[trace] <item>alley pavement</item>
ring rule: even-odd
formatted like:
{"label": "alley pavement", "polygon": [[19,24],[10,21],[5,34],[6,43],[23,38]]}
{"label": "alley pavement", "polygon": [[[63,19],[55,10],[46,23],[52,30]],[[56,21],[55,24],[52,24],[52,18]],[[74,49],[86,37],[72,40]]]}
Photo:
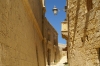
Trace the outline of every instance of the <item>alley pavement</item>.
{"label": "alley pavement", "polygon": [[59,62],[55,65],[52,66],[64,66],[64,63],[67,62],[67,56],[63,56]]}

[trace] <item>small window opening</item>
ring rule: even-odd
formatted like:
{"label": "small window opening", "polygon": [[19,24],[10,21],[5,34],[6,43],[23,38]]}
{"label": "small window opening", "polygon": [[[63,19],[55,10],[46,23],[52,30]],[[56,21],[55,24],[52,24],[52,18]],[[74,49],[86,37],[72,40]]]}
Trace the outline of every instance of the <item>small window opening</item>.
{"label": "small window opening", "polygon": [[88,40],[89,42],[88,38],[88,35],[86,35],[87,42]]}
{"label": "small window opening", "polygon": [[98,54],[98,58],[99,64],[97,61],[98,66],[100,66],[100,48],[97,48],[97,53],[98,51],[97,56]]}
{"label": "small window opening", "polygon": [[82,43],[84,41],[82,36],[81,39]]}

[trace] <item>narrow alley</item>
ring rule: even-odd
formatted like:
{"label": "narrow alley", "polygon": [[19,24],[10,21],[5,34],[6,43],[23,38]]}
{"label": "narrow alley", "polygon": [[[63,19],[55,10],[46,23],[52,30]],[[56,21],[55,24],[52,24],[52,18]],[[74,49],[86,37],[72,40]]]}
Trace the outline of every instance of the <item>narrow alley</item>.
{"label": "narrow alley", "polygon": [[0,0],[0,66],[100,66],[100,0]]}
{"label": "narrow alley", "polygon": [[65,64],[67,62],[67,58],[66,60],[67,56],[63,56],[57,64],[53,66],[67,66],[69,65]]}

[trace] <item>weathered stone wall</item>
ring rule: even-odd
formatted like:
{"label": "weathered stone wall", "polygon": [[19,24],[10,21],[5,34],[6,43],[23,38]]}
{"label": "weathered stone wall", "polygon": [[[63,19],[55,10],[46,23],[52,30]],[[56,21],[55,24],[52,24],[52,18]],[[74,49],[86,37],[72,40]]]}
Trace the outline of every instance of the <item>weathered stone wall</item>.
{"label": "weathered stone wall", "polygon": [[99,47],[100,49],[100,31],[99,33],[100,25],[99,27],[100,23],[100,0],[92,0],[93,6],[93,8],[89,11],[88,12],[87,7],[88,7],[85,0],[68,0],[68,16],[69,14],[68,18],[69,22],[68,20],[69,24],[69,43],[68,48],[69,46],[68,51],[69,49],[68,54],[68,58],[69,66],[99,66],[100,62],[99,59],[99,55],[97,50],[98,50]]}
{"label": "weathered stone wall", "polygon": [[[58,33],[56,31],[49,22],[46,18],[44,18],[43,29],[44,27],[43,31],[44,37],[46,41],[45,44],[46,51],[46,55],[47,63],[49,62],[48,59],[48,56],[51,58],[49,60],[50,60],[50,64],[54,64],[55,61],[56,63],[59,59],[58,60],[59,56],[58,58],[59,53],[58,44]],[[48,55],[48,49],[50,50],[50,55]]]}
{"label": "weathered stone wall", "polygon": [[[25,8],[28,8],[26,7],[25,6],[25,2],[23,2],[28,0],[0,0],[0,66],[45,66],[44,64],[44,60],[42,44],[42,39],[41,39],[36,27],[35,25],[34,27],[34,21],[29,18],[29,14],[28,16]],[[39,23],[40,26],[41,24],[41,17],[36,17],[36,18]],[[36,4],[38,3],[39,5],[38,0],[36,0],[30,4]],[[38,15],[35,13],[37,13],[36,10],[34,15],[41,16],[41,15],[40,11]],[[37,10],[37,7],[33,7],[33,9]],[[32,13],[31,15],[33,15]]]}
{"label": "weathered stone wall", "polygon": [[[43,19],[42,21],[43,17],[42,12],[43,14],[42,7],[44,7],[40,5],[42,5],[41,0],[36,0],[38,1],[32,0],[28,0],[32,9],[32,10],[35,15],[35,17],[38,23],[41,30],[42,32],[42,23]],[[38,3],[35,3],[36,2]]]}
{"label": "weathered stone wall", "polygon": [[45,17],[44,20],[44,24],[43,22],[44,26],[44,37],[47,38],[48,38],[48,34],[50,34],[50,40],[53,44],[55,37],[57,42],[57,40],[58,36],[57,38],[58,34],[57,32],[54,28]]}

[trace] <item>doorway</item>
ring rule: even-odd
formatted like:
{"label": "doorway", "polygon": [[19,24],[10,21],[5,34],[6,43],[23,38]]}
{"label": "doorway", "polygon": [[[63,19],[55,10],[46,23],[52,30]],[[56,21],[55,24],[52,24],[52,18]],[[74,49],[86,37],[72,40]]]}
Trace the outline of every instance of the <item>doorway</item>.
{"label": "doorway", "polygon": [[100,49],[99,47],[98,54],[99,64],[100,66]]}
{"label": "doorway", "polygon": [[50,61],[51,53],[50,49],[48,49],[47,54],[47,56],[48,66],[50,66]]}

